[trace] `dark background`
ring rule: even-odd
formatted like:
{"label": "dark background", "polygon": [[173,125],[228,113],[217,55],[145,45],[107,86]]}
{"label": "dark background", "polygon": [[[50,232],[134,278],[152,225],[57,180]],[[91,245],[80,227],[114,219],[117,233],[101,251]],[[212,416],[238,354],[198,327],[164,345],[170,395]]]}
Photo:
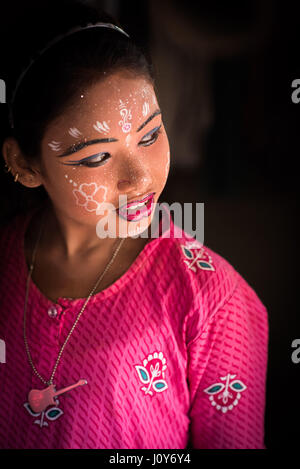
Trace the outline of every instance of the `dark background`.
{"label": "dark background", "polygon": [[[150,49],[157,72],[157,92],[171,146],[171,167],[168,182],[159,200],[169,202],[205,202],[205,244],[229,261],[254,289],[269,311],[269,360],[267,380],[266,428],[265,443],[269,449],[297,448],[300,419],[300,399],[298,395],[300,365],[291,361],[292,341],[300,336],[300,312],[296,294],[298,290],[298,195],[299,175],[298,171],[300,106],[291,102],[292,81],[300,76],[300,7],[286,2],[262,1],[191,2],[160,0],[129,1],[110,0],[94,2],[119,19],[125,30],[142,46]],[[14,56],[10,54],[10,41],[23,40],[12,26],[16,16],[21,17],[29,2],[11,1],[1,4],[1,50],[14,66]],[[1,220],[5,220],[20,208],[20,188],[2,170],[0,197]],[[6,104],[0,104],[1,127],[0,144],[6,133]],[[0,78],[6,78],[7,62],[0,64]]]}

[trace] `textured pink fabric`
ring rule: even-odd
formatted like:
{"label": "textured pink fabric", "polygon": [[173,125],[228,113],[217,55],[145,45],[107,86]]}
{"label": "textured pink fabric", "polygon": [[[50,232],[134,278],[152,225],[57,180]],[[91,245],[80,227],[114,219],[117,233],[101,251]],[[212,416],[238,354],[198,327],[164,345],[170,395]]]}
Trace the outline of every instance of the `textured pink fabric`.
{"label": "textured pink fabric", "polygon": [[[92,297],[64,351],[54,382],[57,390],[84,378],[89,383],[59,396],[57,406],[63,413],[50,407],[42,414],[33,416],[25,406],[29,390],[33,388],[43,389],[44,385],[34,374],[28,362],[23,339],[23,315],[27,269],[23,248],[24,233],[32,213],[19,215],[1,230],[0,337],[6,342],[6,363],[0,365],[0,448],[45,448],[178,449],[190,446],[196,448],[264,448],[264,422],[268,337],[268,321],[266,308],[249,285],[227,261],[204,245],[196,242],[184,231],[180,239],[173,237],[178,228],[171,222],[171,237],[165,234],[147,244],[126,273],[111,286]],[[40,374],[49,380],[59,350],[85,300],[59,298],[56,305],[59,313],[56,318],[48,316],[48,308],[54,305],[31,282],[28,303],[27,335],[33,360]]]}

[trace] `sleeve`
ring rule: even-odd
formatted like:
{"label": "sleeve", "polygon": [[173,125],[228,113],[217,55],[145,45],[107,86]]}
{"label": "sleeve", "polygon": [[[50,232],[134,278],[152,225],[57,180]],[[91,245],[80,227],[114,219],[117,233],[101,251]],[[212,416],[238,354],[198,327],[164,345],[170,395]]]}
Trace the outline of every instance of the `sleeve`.
{"label": "sleeve", "polygon": [[268,323],[267,310],[248,283],[241,277],[234,289],[225,302],[206,322],[199,334],[187,344],[188,358],[188,379],[190,394],[190,420],[189,447],[201,449],[265,449],[264,438],[265,390],[268,352]]}

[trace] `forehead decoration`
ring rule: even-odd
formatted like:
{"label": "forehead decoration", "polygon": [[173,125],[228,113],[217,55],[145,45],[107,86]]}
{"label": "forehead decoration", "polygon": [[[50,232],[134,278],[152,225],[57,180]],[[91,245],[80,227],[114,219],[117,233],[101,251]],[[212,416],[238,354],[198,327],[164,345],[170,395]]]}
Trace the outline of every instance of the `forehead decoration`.
{"label": "forehead decoration", "polygon": [[150,109],[149,103],[147,102],[146,101],[143,105],[143,108],[142,113],[144,117],[149,113]]}
{"label": "forehead decoration", "polygon": [[69,133],[72,137],[77,138],[81,136],[83,134],[76,128],[70,128],[69,131]]}
{"label": "forehead decoration", "polygon": [[61,149],[61,142],[57,142],[53,140],[52,142],[47,145],[54,151],[60,151]]}
{"label": "forehead decoration", "polygon": [[108,133],[110,129],[107,123],[104,120],[101,124],[98,120],[94,126],[93,124],[93,128],[100,133],[108,134],[106,133]]}
{"label": "forehead decoration", "polygon": [[128,122],[128,120],[132,120],[132,117],[131,110],[126,108],[126,104],[120,99],[119,110],[120,108],[120,114],[122,118],[123,119],[119,121],[119,125],[122,127],[122,131],[125,133],[126,133],[130,132],[131,128],[131,123]]}

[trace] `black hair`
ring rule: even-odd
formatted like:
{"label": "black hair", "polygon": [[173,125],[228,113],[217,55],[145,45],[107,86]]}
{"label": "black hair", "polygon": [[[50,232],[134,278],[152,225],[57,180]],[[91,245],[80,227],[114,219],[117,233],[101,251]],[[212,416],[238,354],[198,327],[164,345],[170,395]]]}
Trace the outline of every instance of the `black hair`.
{"label": "black hair", "polygon": [[[2,78],[6,80],[8,108],[13,117],[14,128],[10,128],[8,120],[8,111],[5,119],[1,113],[1,128],[6,136],[14,136],[29,164],[39,160],[42,138],[49,123],[71,104],[75,95],[81,87],[91,85],[114,71],[126,69],[137,76],[145,76],[154,86],[154,74],[151,59],[145,46],[141,46],[120,32],[112,29],[102,28],[85,29],[64,38],[47,48],[57,36],[67,34],[71,29],[92,23],[101,22],[110,23],[120,27],[130,34],[117,20],[98,7],[99,1],[95,1],[95,6],[91,6],[93,0],[29,0],[21,3],[10,19],[6,29],[0,31],[1,43],[10,38],[10,46],[3,49],[2,63],[6,71]],[[28,188],[19,183],[15,184],[11,177],[4,178],[1,187],[2,218],[8,220],[19,212],[26,212],[50,199],[43,185],[33,189]]]}
{"label": "black hair", "polygon": [[[92,85],[117,70],[125,69],[137,76],[144,76],[154,85],[154,76],[153,69],[149,55],[124,34],[114,29],[97,27],[95,28],[83,29],[61,39],[42,53],[37,53],[35,59],[24,75],[18,87],[13,101],[10,105],[10,111],[13,117],[13,126],[12,134],[17,140],[21,150],[28,160],[34,160],[39,158],[41,141],[48,124],[70,105],[74,97],[82,87]],[[90,23],[102,22],[115,24],[120,27],[118,21],[102,11],[96,10],[84,4],[65,2],[69,6],[67,15],[69,19],[70,7],[72,11],[72,20],[64,24],[65,34],[73,27],[84,26]],[[58,34],[64,34],[64,30],[59,29]],[[64,19],[60,15],[60,22]],[[38,50],[43,50],[44,46]]]}

